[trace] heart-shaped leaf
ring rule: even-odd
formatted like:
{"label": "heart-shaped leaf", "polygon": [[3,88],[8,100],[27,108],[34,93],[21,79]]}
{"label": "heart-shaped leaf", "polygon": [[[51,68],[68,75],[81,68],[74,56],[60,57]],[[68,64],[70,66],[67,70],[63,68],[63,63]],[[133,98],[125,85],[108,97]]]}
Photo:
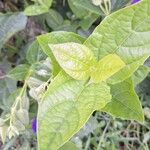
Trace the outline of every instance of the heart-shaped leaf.
{"label": "heart-shaped leaf", "polygon": [[55,150],[62,146],[65,142],[69,140],[85,123],[93,112],[93,111],[98,110],[104,107],[111,100],[110,89],[108,85],[107,87],[107,84],[103,82],[96,84],[92,84],[81,81],[78,81],[73,79],[66,74],[62,72],[54,79],[54,80],[49,87],[42,100],[39,104],[38,117],[38,148],[42,150],[45,150],[50,149]]}
{"label": "heart-shaped leaf", "polygon": [[148,0],[144,0],[139,3],[135,5],[128,7],[125,8],[116,12],[109,16],[105,19],[102,22],[95,30],[91,35],[86,41],[84,44],[90,49],[93,51],[98,60],[109,54],[117,54],[126,64],[126,66],[114,75],[109,81],[109,83],[115,83],[120,82],[126,79],[132,75],[144,62],[150,55],[150,25],[149,27],[150,21],[150,11],[149,7],[150,5],[150,1]]}
{"label": "heart-shaped leaf", "polygon": [[65,70],[65,72],[75,79],[80,80],[85,80],[89,78],[90,76],[90,68],[94,65],[96,61],[93,55],[93,54],[90,49],[89,49],[85,46],[81,44],[71,42],[69,43],[59,44],[53,45],[49,45],[49,46],[53,53],[60,66]]}
{"label": "heart-shaped leaf", "polygon": [[116,117],[122,118],[125,119],[136,120],[140,122],[143,122],[144,120],[144,115],[142,109],[142,107],[140,103],[139,99],[134,90],[134,88],[133,83],[131,79],[128,79],[122,82],[111,86],[112,101],[103,108],[102,107],[102,111],[104,111]]}
{"label": "heart-shaped leaf", "polygon": [[63,44],[49,45],[55,57],[59,64],[65,71],[68,74],[75,79],[80,80],[85,80],[91,77],[91,78],[94,83],[98,83],[99,82],[104,81],[111,76],[121,69],[125,66],[125,64],[116,54],[112,54],[108,55],[102,59],[98,62],[95,59],[90,49],[89,49],[85,46],[81,44],[73,43],[65,43]]}
{"label": "heart-shaped leaf", "polygon": [[52,65],[53,77],[54,77],[58,74],[61,69],[54,56],[53,55],[53,54],[50,48],[49,48],[48,44],[57,44],[69,42],[74,42],[82,44],[85,40],[84,38],[74,33],[62,31],[56,31],[58,32],[53,32],[39,36],[38,35],[37,39],[39,43],[39,44],[43,50],[48,56],[51,60]]}

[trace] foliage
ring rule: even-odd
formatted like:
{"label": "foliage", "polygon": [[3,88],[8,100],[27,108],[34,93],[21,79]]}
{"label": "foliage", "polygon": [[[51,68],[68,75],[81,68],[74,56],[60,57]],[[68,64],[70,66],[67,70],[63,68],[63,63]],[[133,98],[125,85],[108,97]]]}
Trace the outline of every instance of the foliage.
{"label": "foliage", "polygon": [[[0,110],[1,114],[0,123],[0,136],[3,143],[2,148],[5,150],[13,146],[16,149],[36,149],[43,150],[52,149],[67,150],[71,149],[76,150],[99,149],[123,149],[120,145],[122,141],[125,149],[149,149],[149,121],[146,121],[150,118],[149,111],[149,105],[146,101],[149,97],[149,76],[149,67],[144,65],[146,60],[149,63],[148,59],[150,55],[149,13],[149,8],[150,4],[149,0],[144,0],[134,5],[126,7],[126,5],[130,5],[130,0],[106,0],[102,1],[98,0],[71,0],[65,1],[53,0],[41,0],[23,1],[18,0],[1,3],[8,7],[2,9],[3,14],[0,14],[0,47],[1,51],[0,58],[0,95]],[[37,122],[37,128],[31,133],[32,119],[35,127]],[[16,8],[21,3],[22,7]],[[146,82],[141,82],[147,77]],[[18,145],[17,140],[22,143]],[[142,105],[139,99],[143,100]]]}
{"label": "foliage", "polygon": [[27,22],[27,17],[22,14],[24,13],[15,13],[13,14],[0,14],[0,49],[2,48],[4,44],[8,41],[11,36],[17,32],[24,29]]}
{"label": "foliage", "polygon": [[45,13],[47,13],[49,10],[50,5],[51,7],[52,1],[53,0],[31,0],[35,2],[33,5],[30,5],[27,7],[26,8],[24,11],[25,15],[29,16],[38,15]]}

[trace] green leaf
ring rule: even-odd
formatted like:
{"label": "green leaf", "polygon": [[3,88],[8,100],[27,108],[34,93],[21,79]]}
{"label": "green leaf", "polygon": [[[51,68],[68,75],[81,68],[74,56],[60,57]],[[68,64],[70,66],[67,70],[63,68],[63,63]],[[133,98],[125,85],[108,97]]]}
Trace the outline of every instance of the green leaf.
{"label": "green leaf", "polygon": [[16,87],[17,83],[15,80],[5,77],[7,73],[11,70],[11,63],[9,62],[4,58],[3,61],[0,61],[0,73],[1,71],[0,75],[1,73],[0,77],[1,75],[0,84],[0,108],[1,108],[5,105],[7,107],[9,103],[7,100],[8,100],[8,96],[15,90],[16,90],[17,86]]}
{"label": "green leaf", "polygon": [[103,81],[104,81],[111,76],[117,72],[125,66],[125,64],[117,55],[113,54],[108,55],[102,59],[98,62],[97,63],[94,57],[93,58],[93,53],[85,46],[81,44],[73,43],[69,42],[71,43],[58,44],[54,45],[49,45],[55,57],[59,64],[65,71],[68,74],[73,78],[79,80],[85,80],[91,77],[93,82],[96,83]]}
{"label": "green leaf", "polygon": [[86,122],[89,118],[93,111],[103,108],[108,102],[110,102],[111,97],[110,93],[110,89],[105,82],[102,82],[98,84],[94,84],[86,83],[82,81],[78,81],[73,79],[65,74],[65,73],[62,72],[58,74],[58,75],[53,81],[49,87],[43,98],[39,103],[38,118],[38,148],[44,150],[50,149],[55,150],[59,148],[72,137],[75,133],[79,131],[80,129]]}
{"label": "green leaf", "polygon": [[133,74],[132,78],[134,82],[134,85],[136,85],[143,81],[147,76],[149,74],[150,70],[150,68],[146,66],[140,66],[137,71]]}
{"label": "green leaf", "polygon": [[61,31],[57,31],[59,32],[53,32],[39,36],[38,37],[37,39],[41,47],[45,53],[46,54],[50,57],[52,65],[52,71],[53,71],[52,73],[54,77],[58,74],[61,69],[54,56],[53,55],[52,51],[51,50],[48,45],[49,44],[57,44],[69,42],[75,42],[81,44],[86,40],[82,37],[74,33]]}
{"label": "green leaf", "polygon": [[49,43],[49,46],[53,53],[60,66],[65,70],[65,72],[75,79],[80,80],[87,80],[90,76],[91,67],[94,65],[96,60],[94,59],[93,54],[87,47],[81,44],[71,42],[69,43],[60,44],[50,45]]}
{"label": "green leaf", "polygon": [[34,5],[30,5],[27,7],[26,8],[24,11],[24,14],[28,16],[41,15],[39,14],[47,13],[49,10],[50,5],[51,7],[52,1],[53,0],[38,0]]}
{"label": "green leaf", "polygon": [[[99,14],[92,13],[88,10],[85,8],[76,6],[74,3],[76,1],[79,3],[78,0],[72,0],[68,0],[68,3],[71,9],[75,15],[77,17],[81,19],[80,24],[81,27],[85,30],[87,30],[96,20],[99,16]],[[87,6],[86,4],[85,6]]]}
{"label": "green leaf", "polygon": [[114,54],[110,54],[106,56],[97,63],[97,66],[95,70],[93,71],[92,69],[91,76],[92,80],[95,82],[105,81],[107,79],[117,72],[125,66],[125,63],[121,60],[119,56]]}
{"label": "green leaf", "polygon": [[39,44],[36,39],[33,43],[32,41],[32,43],[29,47],[26,55],[26,58],[31,65],[40,61],[46,59],[46,57],[45,53],[44,53],[39,45]]}
{"label": "green leaf", "polygon": [[90,28],[93,23],[97,20],[98,16],[95,14],[90,14],[86,16],[84,16],[84,17],[80,22],[80,27],[81,25],[82,29],[87,30]]}
{"label": "green leaf", "polygon": [[[104,15],[102,11],[99,6],[96,6],[92,4],[92,0],[68,0],[68,3],[71,9],[75,15],[77,17],[81,19],[82,19],[80,23],[81,27],[85,30],[87,30],[92,24],[92,23],[96,21],[100,15]],[[111,11],[115,11],[125,6],[130,0],[115,0],[111,1]]]}
{"label": "green leaf", "polygon": [[131,0],[112,0],[111,3],[111,5],[112,9],[110,10],[115,11],[119,9],[124,7],[124,5],[125,7],[127,3],[131,2]]}
{"label": "green leaf", "polygon": [[50,7],[52,4],[53,0],[38,0],[38,2],[42,5],[46,5],[44,6]]}
{"label": "green leaf", "polygon": [[138,97],[135,92],[134,89],[133,83],[131,79],[130,78],[122,82],[111,86],[111,90],[112,98],[111,102],[107,104],[103,109],[102,107],[102,111],[104,111],[116,117],[124,119],[136,120],[140,122],[143,122],[144,120],[144,116],[141,104]]}
{"label": "green leaf", "polygon": [[101,7],[95,6],[96,5],[92,4],[92,0],[74,0],[73,3],[78,9],[79,6],[80,9],[84,9],[90,12],[91,13],[97,14],[98,15],[102,14],[102,12],[100,8]]}
{"label": "green leaf", "polygon": [[29,72],[30,68],[30,66],[26,64],[22,64],[20,65],[19,65],[10,71],[7,76],[8,77],[12,78],[16,80],[21,80],[22,81],[23,79],[24,81]]}
{"label": "green leaf", "polygon": [[76,7],[74,4],[74,0],[68,0],[68,3],[71,10],[72,10],[76,17],[80,18],[81,19],[85,17],[89,12],[86,10],[82,8],[82,10],[80,7]]}
{"label": "green leaf", "polygon": [[27,16],[32,16],[39,15],[45,13],[47,13],[49,10],[49,8],[44,5],[31,5],[25,8],[27,9],[24,10],[24,14]]}
{"label": "green leaf", "polygon": [[79,24],[78,21],[71,22],[73,21],[70,20],[64,20],[63,24],[57,27],[55,30],[59,31],[63,31],[74,32],[76,33],[78,28],[79,28]]}
{"label": "green leaf", "polygon": [[132,76],[135,71],[139,68],[139,66],[143,65],[145,61],[148,57],[147,55],[138,60],[130,64],[128,64],[118,72],[112,76],[112,77],[107,80],[108,83],[115,84],[121,81],[123,81],[128,77]]}
{"label": "green leaf", "polygon": [[45,13],[46,21],[47,25],[54,30],[57,30],[58,27],[62,25],[64,21],[62,15],[61,17],[61,13],[60,15],[56,10],[50,9],[48,13],[46,15]]}
{"label": "green leaf", "polygon": [[150,25],[149,27],[150,19],[150,9],[149,11],[150,1],[148,0],[144,0],[139,3],[135,5],[128,7],[116,12],[109,16],[105,19],[102,22],[95,30],[92,34],[86,41],[84,44],[90,49],[93,50],[94,53],[98,60],[109,54],[117,54],[126,64],[126,66],[117,73],[114,76],[109,82],[114,84],[115,83],[120,82],[126,79],[132,75],[138,68],[139,66],[143,64],[150,54]]}
{"label": "green leaf", "polygon": [[27,21],[27,17],[22,14],[24,13],[15,13],[13,14],[4,14],[0,15],[0,49],[2,48],[4,44],[8,41],[9,38],[17,32],[23,30],[25,28]]}
{"label": "green leaf", "polygon": [[69,141],[70,142],[65,143],[59,150],[79,150],[74,143],[73,143]]}

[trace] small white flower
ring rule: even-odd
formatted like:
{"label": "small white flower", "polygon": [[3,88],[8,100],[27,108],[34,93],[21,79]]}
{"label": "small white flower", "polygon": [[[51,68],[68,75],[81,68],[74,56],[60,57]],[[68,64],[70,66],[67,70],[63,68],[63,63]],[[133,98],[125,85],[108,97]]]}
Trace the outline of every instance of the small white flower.
{"label": "small white flower", "polygon": [[14,126],[10,126],[8,129],[8,136],[10,140],[11,138],[17,136],[15,135],[19,135],[19,133],[18,129]]}
{"label": "small white flower", "polygon": [[0,127],[1,127],[5,124],[5,120],[1,118],[0,119]]}
{"label": "small white flower", "polygon": [[0,127],[0,136],[3,143],[4,145],[6,138],[7,134],[8,126],[2,126],[4,127]]}

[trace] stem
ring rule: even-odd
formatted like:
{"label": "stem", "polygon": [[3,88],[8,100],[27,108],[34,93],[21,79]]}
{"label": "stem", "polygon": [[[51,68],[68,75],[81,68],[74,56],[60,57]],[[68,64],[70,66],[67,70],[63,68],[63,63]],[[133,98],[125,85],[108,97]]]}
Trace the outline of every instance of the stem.
{"label": "stem", "polygon": [[27,86],[27,81],[31,75],[32,71],[30,70],[26,78],[23,86],[16,100],[13,105],[11,110],[10,121],[10,127],[12,124],[13,120],[15,116],[15,112],[19,103],[20,103],[20,108],[21,106],[21,101],[22,99],[21,98],[26,90]]}
{"label": "stem", "polygon": [[107,2],[107,0],[104,0],[105,9],[106,11],[106,15],[109,15],[109,10]]}
{"label": "stem", "polygon": [[101,145],[103,141],[107,130],[110,124],[111,120],[109,120],[103,132],[101,137],[100,138],[99,143],[97,149],[97,150],[101,150]]}
{"label": "stem", "polygon": [[99,5],[101,9],[104,13],[106,16],[107,13],[105,9],[102,5],[101,3],[100,5]]}
{"label": "stem", "polygon": [[[111,0],[104,0],[102,1],[104,2],[99,5],[101,9],[107,17],[111,12]],[[104,5],[105,6],[102,5],[103,3]]]}
{"label": "stem", "polygon": [[109,15],[111,12],[111,0],[108,0],[109,11]]}
{"label": "stem", "polygon": [[86,143],[85,148],[84,150],[88,150],[90,144],[90,140],[91,136],[89,136]]}

